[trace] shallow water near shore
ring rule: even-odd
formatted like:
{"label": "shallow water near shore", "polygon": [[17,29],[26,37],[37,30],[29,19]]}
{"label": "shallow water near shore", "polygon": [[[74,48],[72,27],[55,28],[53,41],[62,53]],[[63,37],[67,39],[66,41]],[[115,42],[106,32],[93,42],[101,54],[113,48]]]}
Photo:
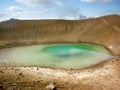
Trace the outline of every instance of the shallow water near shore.
{"label": "shallow water near shore", "polygon": [[55,68],[76,69],[81,69],[96,65],[104,61],[109,60],[115,58],[111,54],[105,47],[97,45],[87,44],[81,44],[77,45],[39,45],[27,46],[17,47],[1,49],[0,52],[0,66],[37,66],[50,67]]}

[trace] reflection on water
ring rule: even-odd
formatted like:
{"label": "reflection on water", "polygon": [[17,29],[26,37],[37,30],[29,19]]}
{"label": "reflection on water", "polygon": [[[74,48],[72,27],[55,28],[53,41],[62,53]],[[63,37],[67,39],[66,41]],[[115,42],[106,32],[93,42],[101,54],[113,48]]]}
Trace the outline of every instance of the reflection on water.
{"label": "reflection on water", "polygon": [[107,60],[114,58],[110,53],[108,50],[101,46],[94,45],[88,44],[81,44],[79,45],[40,45],[28,46],[18,47],[8,48],[0,50],[0,66],[47,66],[57,68],[64,68],[71,69],[71,68],[75,69],[79,69],[86,68],[104,61]]}

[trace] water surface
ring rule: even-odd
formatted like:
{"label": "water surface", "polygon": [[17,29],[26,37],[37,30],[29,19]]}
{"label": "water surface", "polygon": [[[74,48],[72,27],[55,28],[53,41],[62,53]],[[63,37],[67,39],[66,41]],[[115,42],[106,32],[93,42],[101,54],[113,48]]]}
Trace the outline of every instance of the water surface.
{"label": "water surface", "polygon": [[109,60],[115,57],[111,55],[111,54],[105,47],[97,45],[87,44],[80,44],[78,45],[42,45],[26,46],[18,47],[8,48],[0,50],[0,66],[42,66],[56,68],[77,69],[81,69],[89,67],[100,63],[104,61]]}

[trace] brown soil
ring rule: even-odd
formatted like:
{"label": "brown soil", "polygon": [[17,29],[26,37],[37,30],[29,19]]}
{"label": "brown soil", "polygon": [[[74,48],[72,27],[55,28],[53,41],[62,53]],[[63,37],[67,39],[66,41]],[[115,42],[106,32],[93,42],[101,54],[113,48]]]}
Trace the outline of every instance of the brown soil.
{"label": "brown soil", "polygon": [[120,90],[120,59],[115,59],[117,60],[112,60],[97,66],[97,67],[87,69],[83,70],[70,70],[58,69],[54,69],[35,67],[0,67],[0,90]]}
{"label": "brown soil", "polygon": [[103,45],[113,52],[112,53],[116,56],[117,55],[116,59],[112,60],[106,62],[91,68],[82,70],[74,70],[54,69],[50,68],[34,67],[0,67],[0,90],[120,90],[120,57],[119,59],[120,53],[120,16],[116,15],[110,15],[112,16],[107,16],[94,19],[82,20],[73,21],[61,20],[20,20],[10,21],[0,22],[0,49],[2,48],[25,45],[48,44],[58,44],[56,43],[69,44],[74,44],[83,42],[96,44]]}
{"label": "brown soil", "polygon": [[106,16],[94,19],[80,20],[23,20],[5,21],[0,23],[0,46],[4,46],[5,45],[9,46],[16,45],[22,45],[39,44],[44,44],[69,43],[79,43],[83,42],[92,43],[103,45],[107,47],[109,49],[116,55],[120,55],[120,16],[116,15],[109,15],[111,16]]}

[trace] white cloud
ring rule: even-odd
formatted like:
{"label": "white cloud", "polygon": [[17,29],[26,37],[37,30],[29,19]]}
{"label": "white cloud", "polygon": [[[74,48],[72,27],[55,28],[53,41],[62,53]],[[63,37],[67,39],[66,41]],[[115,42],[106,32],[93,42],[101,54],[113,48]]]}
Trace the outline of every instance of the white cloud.
{"label": "white cloud", "polygon": [[58,5],[62,5],[62,2],[54,0],[14,0],[17,2],[22,3],[30,7],[37,7],[45,5],[55,4]]}
{"label": "white cloud", "polygon": [[83,2],[92,2],[103,3],[110,2],[114,0],[80,0]]}
{"label": "white cloud", "polygon": [[55,1],[56,4],[60,6],[64,5],[63,4],[63,2],[57,1]]}
{"label": "white cloud", "polygon": [[51,11],[49,8],[46,8],[42,10],[44,11],[42,12],[47,13]]}
{"label": "white cloud", "polygon": [[61,10],[61,8],[56,11],[58,11],[57,15],[59,19],[67,19],[70,20],[68,19],[74,20],[85,19],[89,18],[88,17],[80,13],[80,9],[72,7],[65,7],[67,8],[62,8]]}
{"label": "white cloud", "polygon": [[23,9],[23,8],[16,6],[12,6],[8,7],[4,9],[3,10],[0,14],[0,17],[3,17],[1,18],[0,19],[0,21],[9,20],[11,18],[21,19],[21,17],[23,17],[27,18],[29,15],[30,17],[30,15],[29,11]]}
{"label": "white cloud", "polygon": [[78,19],[80,19],[80,20],[89,18],[91,18],[84,15],[80,14]]}
{"label": "white cloud", "polygon": [[[29,10],[21,8],[17,6],[11,6],[6,8],[2,11],[4,12],[0,12],[0,18],[1,16],[0,21],[7,20],[11,19],[9,18],[23,19],[45,19],[52,18],[53,12],[52,10],[51,12],[51,8],[43,8],[37,9],[33,11],[34,10]],[[53,17],[54,19],[54,16]]]}
{"label": "white cloud", "polygon": [[11,6],[5,9],[6,11],[15,12],[22,12],[23,11],[22,8],[21,8],[17,6]]}
{"label": "white cloud", "polygon": [[110,9],[106,9],[108,10],[102,10],[95,14],[97,15],[94,17],[98,17],[107,15],[116,14],[120,13],[120,11],[118,10]]}
{"label": "white cloud", "polygon": [[4,13],[0,13],[0,17],[5,17],[7,15]]}
{"label": "white cloud", "polygon": [[51,8],[47,7],[45,8],[41,8],[34,10],[24,9],[20,7],[16,6],[11,6],[7,8],[3,10],[4,11],[0,13],[0,18],[1,16],[0,21],[4,20],[2,19],[3,17],[5,21],[6,20],[11,18],[22,19],[68,19],[68,20],[70,19],[75,20],[82,19],[86,19],[87,17],[82,14],[81,15],[80,9],[73,7],[57,7],[57,9],[55,8]]}

